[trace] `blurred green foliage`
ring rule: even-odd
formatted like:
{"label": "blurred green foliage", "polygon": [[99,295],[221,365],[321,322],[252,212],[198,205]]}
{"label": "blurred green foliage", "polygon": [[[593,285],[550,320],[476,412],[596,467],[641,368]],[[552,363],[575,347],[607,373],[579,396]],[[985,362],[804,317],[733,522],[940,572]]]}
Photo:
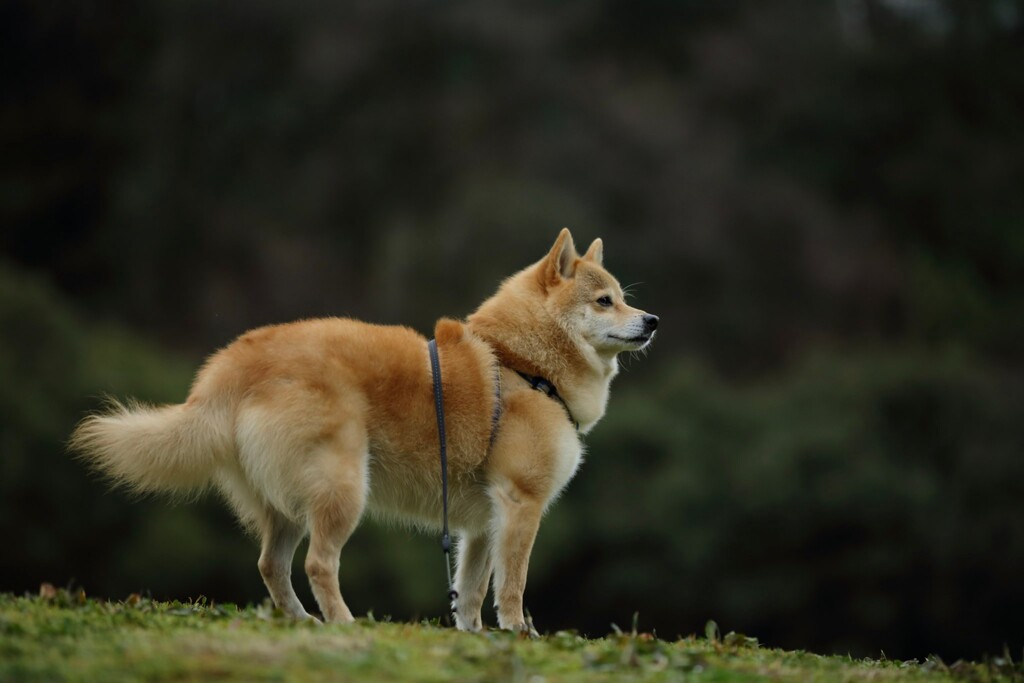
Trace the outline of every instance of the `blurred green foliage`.
{"label": "blurred green foliage", "polygon": [[[552,613],[599,624],[613,604],[619,619],[638,608],[645,623],[666,629],[695,629],[704,617],[742,625],[750,632],[776,633],[786,647],[815,646],[861,653],[884,639],[886,651],[908,651],[925,641],[938,651],[985,650],[994,622],[1003,624],[1003,637],[1010,639],[1024,602],[1013,578],[1024,564],[1024,518],[1020,508],[1024,466],[1024,395],[1019,377],[1006,377],[960,353],[903,349],[814,354],[786,375],[739,389],[725,384],[692,365],[664,363],[662,380],[647,387],[632,386],[613,399],[608,418],[590,439],[592,458],[570,492],[553,536],[542,530],[544,561],[535,581],[551,588],[577,584],[574,591],[543,591]],[[984,630],[960,627],[985,622]]]}
{"label": "blurred green foliage", "polygon": [[[210,577],[209,557],[221,541],[210,533],[229,537],[223,523],[209,522],[201,510],[181,507],[167,513],[165,504],[127,505],[123,496],[105,494],[102,485],[86,476],[81,464],[73,461],[63,446],[72,428],[87,410],[98,408],[103,395],[134,396],[153,402],[180,401],[192,375],[189,365],[117,328],[87,324],[50,288],[5,262],[0,265],[0,411],[5,416],[0,444],[0,530],[10,549],[0,555],[0,575],[9,587],[30,587],[59,571],[61,581],[72,580],[98,591],[140,590],[142,575],[149,574],[163,578],[167,590],[188,590],[192,583]],[[237,540],[224,541],[224,551],[237,547]],[[161,570],[169,564],[176,566],[170,577]]]}
{"label": "blurred green foliage", "polygon": [[[1024,471],[1024,403],[1019,378],[1003,376],[964,353],[910,349],[815,353],[785,374],[737,388],[692,363],[662,359],[658,378],[636,383],[625,377],[605,421],[589,439],[590,460],[543,526],[534,558],[528,602],[544,628],[575,627],[597,634],[639,609],[643,623],[669,637],[694,632],[710,616],[753,632],[773,634],[779,645],[864,652],[884,641],[888,652],[913,651],[922,641],[938,652],[991,651],[991,632],[1009,637],[1024,603],[1016,584],[1024,558],[1024,519],[1019,504]],[[0,404],[8,417],[0,476],[0,531],[18,551],[4,555],[0,569],[7,585],[29,588],[43,578],[74,579],[100,595],[145,590],[159,596],[202,593],[240,602],[263,599],[255,566],[256,550],[217,503],[172,506],[161,500],[130,502],[88,478],[61,445],[82,410],[96,406],[96,391],[176,402],[184,395],[189,372],[184,364],[121,332],[86,325],[51,291],[7,265],[0,274],[0,320],[4,325],[3,376]],[[434,539],[367,523],[346,548],[341,580],[353,609],[410,618],[443,611],[443,570]],[[300,592],[310,601],[302,577],[300,551],[295,570]],[[986,623],[986,629],[963,629],[966,623]]]}
{"label": "blurred green foliage", "polygon": [[[663,323],[649,359],[627,360],[605,420],[588,439],[590,460],[541,528],[527,599],[541,628],[569,626],[600,634],[640,610],[642,625],[668,636],[698,631],[708,617],[773,644],[863,654],[971,656],[1021,648],[1024,554],[1024,69],[1024,3],[1020,0],[793,0],[354,3],[158,0],[58,3],[13,0],[0,7],[0,150],[0,529],[13,552],[0,553],[0,589],[29,590],[43,580],[80,582],[90,592],[117,597],[142,589],[170,599],[203,593],[235,602],[264,599],[252,544],[215,500],[175,506],[108,493],[62,450],[71,427],[106,394],[179,402],[201,357],[251,326],[314,315],[349,315],[428,330],[437,316],[466,314],[508,273],[538,258],[563,224],[581,241],[604,236],[608,266]],[[434,539],[368,525],[353,538],[342,561],[342,584],[353,610],[407,617],[441,612],[444,572]]]}

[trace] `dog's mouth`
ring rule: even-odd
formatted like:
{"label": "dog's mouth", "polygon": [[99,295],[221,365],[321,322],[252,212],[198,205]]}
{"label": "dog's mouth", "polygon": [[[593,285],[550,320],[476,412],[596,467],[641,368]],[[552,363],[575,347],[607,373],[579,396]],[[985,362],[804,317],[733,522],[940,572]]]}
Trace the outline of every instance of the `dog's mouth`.
{"label": "dog's mouth", "polygon": [[651,341],[654,335],[653,331],[652,333],[642,334],[632,337],[624,337],[610,334],[609,337],[620,342],[632,345],[644,345]]}

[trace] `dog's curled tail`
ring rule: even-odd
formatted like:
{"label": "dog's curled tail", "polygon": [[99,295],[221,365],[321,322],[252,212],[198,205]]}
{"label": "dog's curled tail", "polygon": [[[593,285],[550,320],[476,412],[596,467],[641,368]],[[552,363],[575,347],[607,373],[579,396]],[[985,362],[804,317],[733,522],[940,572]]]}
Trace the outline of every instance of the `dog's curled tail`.
{"label": "dog's curled tail", "polygon": [[140,494],[160,491],[183,494],[205,489],[226,451],[225,430],[213,421],[210,415],[185,404],[154,407],[136,403],[123,404],[112,399],[106,412],[83,418],[72,435],[68,446],[84,461],[118,485]]}

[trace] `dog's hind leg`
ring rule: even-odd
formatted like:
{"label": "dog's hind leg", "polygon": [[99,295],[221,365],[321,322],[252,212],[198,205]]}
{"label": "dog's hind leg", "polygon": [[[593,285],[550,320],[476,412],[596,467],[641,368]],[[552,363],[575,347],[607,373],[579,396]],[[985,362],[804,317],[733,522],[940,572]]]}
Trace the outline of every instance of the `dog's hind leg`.
{"label": "dog's hind leg", "polygon": [[479,631],[482,627],[481,608],[485,598],[492,570],[491,555],[487,533],[480,533],[476,535],[468,535],[460,537],[457,549],[457,569],[455,579],[455,586],[459,596],[454,604],[456,625],[460,630]]}
{"label": "dog's hind leg", "polygon": [[225,469],[220,472],[218,486],[244,526],[259,535],[261,542],[261,551],[258,563],[260,573],[275,605],[286,614],[294,618],[311,618],[296,595],[291,580],[291,569],[294,553],[305,532],[302,526],[290,520],[258,495],[243,473],[236,469]]}
{"label": "dog's hind leg", "polygon": [[341,596],[338,579],[339,559],[342,548],[358,524],[366,503],[368,484],[368,453],[364,436],[354,437],[355,430],[344,429],[331,443],[329,447],[322,448],[315,456],[316,466],[310,469],[315,472],[316,480],[313,484],[308,512],[309,518],[310,544],[305,563],[305,569],[315,597],[326,622],[350,622],[354,620],[351,612]]}
{"label": "dog's hind leg", "polygon": [[258,566],[266,586],[276,606],[290,617],[301,619],[311,619],[296,594],[291,579],[292,560],[296,549],[304,534],[303,528],[272,508],[267,508],[260,522],[262,545]]}

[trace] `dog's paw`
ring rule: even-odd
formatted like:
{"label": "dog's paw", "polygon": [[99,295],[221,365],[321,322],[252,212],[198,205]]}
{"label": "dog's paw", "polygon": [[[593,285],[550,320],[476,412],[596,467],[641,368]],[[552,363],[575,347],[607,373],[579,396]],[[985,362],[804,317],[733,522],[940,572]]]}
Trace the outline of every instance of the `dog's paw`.
{"label": "dog's paw", "polygon": [[539,633],[535,628],[531,617],[527,615],[524,619],[504,620],[499,619],[499,625],[501,629],[523,634],[529,637],[539,637]]}
{"label": "dog's paw", "polygon": [[538,638],[541,636],[530,622],[524,622],[519,624],[515,624],[505,627],[506,629],[530,638]]}
{"label": "dog's paw", "polygon": [[300,606],[297,608],[283,610],[284,616],[297,622],[314,622],[321,625],[323,623],[316,617],[312,615]]}
{"label": "dog's paw", "polygon": [[455,622],[457,629],[462,631],[477,632],[482,631],[482,619],[479,612],[472,616],[464,616],[457,609],[454,614],[455,618]]}

